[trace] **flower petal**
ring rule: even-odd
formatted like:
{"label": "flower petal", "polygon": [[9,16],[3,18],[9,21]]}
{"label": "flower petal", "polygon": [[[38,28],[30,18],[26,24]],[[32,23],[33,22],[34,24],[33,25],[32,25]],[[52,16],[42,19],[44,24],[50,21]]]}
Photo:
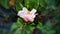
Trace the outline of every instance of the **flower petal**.
{"label": "flower petal", "polygon": [[29,22],[33,22],[35,20],[30,16],[29,15],[27,16],[26,17]]}
{"label": "flower petal", "polygon": [[33,9],[32,9],[30,13],[32,15],[34,15],[35,14],[37,10]]}
{"label": "flower petal", "polygon": [[32,18],[35,18],[36,15],[33,15]]}
{"label": "flower petal", "polygon": [[28,22],[28,21],[26,17],[22,18],[24,19],[24,21]]}
{"label": "flower petal", "polygon": [[28,9],[24,7],[23,6],[22,12],[24,12],[24,14],[27,14]]}
{"label": "flower petal", "polygon": [[23,16],[22,11],[19,11],[17,15],[20,17],[23,17],[22,14]]}

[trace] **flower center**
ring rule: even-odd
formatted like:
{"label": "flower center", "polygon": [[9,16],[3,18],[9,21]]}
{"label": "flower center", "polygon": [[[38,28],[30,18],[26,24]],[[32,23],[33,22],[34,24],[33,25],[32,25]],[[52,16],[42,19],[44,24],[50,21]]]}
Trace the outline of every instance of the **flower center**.
{"label": "flower center", "polygon": [[30,11],[28,10],[27,14],[30,14]]}

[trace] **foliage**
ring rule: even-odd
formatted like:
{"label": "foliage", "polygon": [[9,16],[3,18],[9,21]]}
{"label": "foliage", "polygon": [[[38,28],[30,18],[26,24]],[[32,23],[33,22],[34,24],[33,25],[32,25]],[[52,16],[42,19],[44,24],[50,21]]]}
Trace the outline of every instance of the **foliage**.
{"label": "foliage", "polygon": [[[59,30],[60,31],[59,27],[60,28],[60,0],[15,0],[14,8],[16,8],[16,10],[15,11],[17,12],[22,9],[23,7],[26,7],[27,9],[30,9],[30,10],[34,8],[36,9],[38,14],[40,15],[44,14],[47,17],[47,20],[43,26],[43,22],[41,22],[41,20],[36,21],[36,23],[38,23],[37,26],[35,26],[35,22],[33,22],[31,23],[31,22],[26,22],[22,18],[19,18],[17,17],[18,19],[16,19],[16,21],[11,25],[11,30],[9,31],[9,34],[32,34],[33,33],[33,31],[35,28],[38,28],[39,30],[41,30],[42,34],[60,34]],[[6,17],[3,19],[3,18],[0,18],[0,21],[4,20],[4,19],[8,19],[8,17],[10,17],[10,16],[14,18],[15,16],[11,16],[12,14],[9,13],[9,14],[8,14],[8,11],[10,12],[12,10],[10,9],[11,6],[9,5],[9,0],[0,0],[0,5],[2,5],[5,9],[3,9],[3,11],[6,11],[6,12],[3,12],[1,11],[2,10],[0,6],[0,13],[3,13],[3,17]],[[15,13],[13,13],[13,11],[12,12],[14,15]],[[41,14],[39,14],[40,12]],[[8,15],[7,17],[6,15]],[[5,10],[8,10],[8,11]],[[11,15],[9,16],[9,15]],[[57,33],[56,32],[57,31]],[[34,33],[36,33],[34,32]],[[8,9],[9,9],[9,10]],[[2,14],[1,14],[2,15]],[[17,16],[17,15],[16,15]],[[45,18],[45,17],[44,17]],[[12,18],[11,18],[12,19]],[[43,20],[43,19],[42,20]],[[39,34],[40,34],[40,33]]]}

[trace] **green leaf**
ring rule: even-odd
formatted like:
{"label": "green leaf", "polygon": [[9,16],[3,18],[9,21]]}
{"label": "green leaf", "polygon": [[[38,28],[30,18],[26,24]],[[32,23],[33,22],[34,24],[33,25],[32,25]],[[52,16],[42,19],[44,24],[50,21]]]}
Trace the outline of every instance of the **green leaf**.
{"label": "green leaf", "polygon": [[16,34],[21,34],[21,32],[19,28],[13,33]]}
{"label": "green leaf", "polygon": [[38,27],[36,28],[43,29],[43,27],[42,23],[38,22],[40,23],[36,26]]}
{"label": "green leaf", "polygon": [[34,8],[37,9],[38,7],[38,2],[37,4],[38,0],[25,0],[25,6],[28,8],[30,8],[30,10]]}
{"label": "green leaf", "polygon": [[0,0],[0,4],[6,8],[8,9],[9,7],[9,0]]}
{"label": "green leaf", "polygon": [[17,0],[16,3],[16,10],[18,11],[22,9],[23,7],[22,3],[21,2]]}
{"label": "green leaf", "polygon": [[39,0],[39,5],[40,3],[41,7],[45,7],[46,5],[46,4],[45,0]]}
{"label": "green leaf", "polygon": [[24,21],[22,19],[18,18],[17,22],[15,24],[14,22],[11,28],[11,32],[12,34],[16,31],[21,27],[24,25]]}

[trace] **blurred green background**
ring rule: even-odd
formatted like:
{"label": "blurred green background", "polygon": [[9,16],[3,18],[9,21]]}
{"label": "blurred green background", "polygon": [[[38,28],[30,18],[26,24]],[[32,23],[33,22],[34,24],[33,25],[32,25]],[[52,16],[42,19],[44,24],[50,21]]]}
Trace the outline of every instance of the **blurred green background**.
{"label": "blurred green background", "polygon": [[[60,0],[0,0],[0,34],[60,34]],[[34,7],[36,9],[38,14],[39,14],[34,21],[35,22],[29,23],[26,24],[23,20],[24,19],[22,19],[17,16],[17,13],[20,9],[21,11],[23,7],[27,7],[25,8],[32,10]],[[22,30],[19,29],[22,27]],[[43,16],[40,16],[41,15]],[[38,18],[37,19],[37,17],[38,17]],[[40,19],[40,17],[41,17],[41,18]]]}

